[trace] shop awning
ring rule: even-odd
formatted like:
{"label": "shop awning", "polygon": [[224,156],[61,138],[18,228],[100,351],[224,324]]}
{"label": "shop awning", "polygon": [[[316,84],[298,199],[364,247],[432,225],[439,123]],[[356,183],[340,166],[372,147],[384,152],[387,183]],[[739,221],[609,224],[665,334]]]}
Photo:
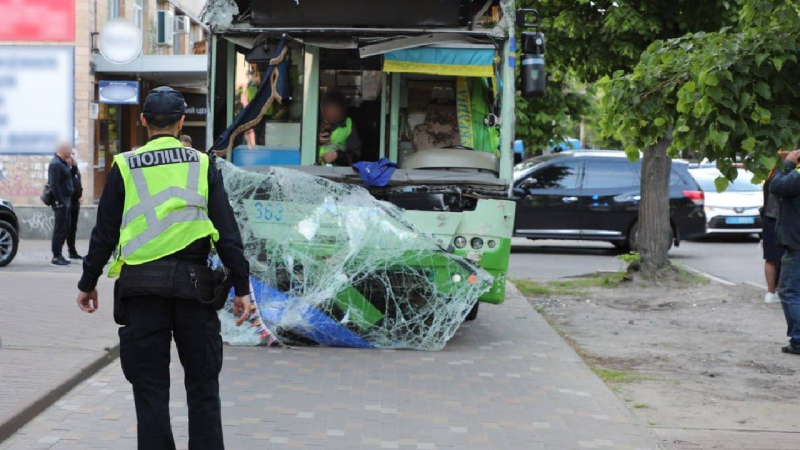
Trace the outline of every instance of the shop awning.
{"label": "shop awning", "polygon": [[494,47],[488,46],[474,46],[466,48],[453,48],[429,46],[396,50],[384,53],[384,72],[427,74],[432,75],[468,77],[494,77],[494,62],[496,54]]}

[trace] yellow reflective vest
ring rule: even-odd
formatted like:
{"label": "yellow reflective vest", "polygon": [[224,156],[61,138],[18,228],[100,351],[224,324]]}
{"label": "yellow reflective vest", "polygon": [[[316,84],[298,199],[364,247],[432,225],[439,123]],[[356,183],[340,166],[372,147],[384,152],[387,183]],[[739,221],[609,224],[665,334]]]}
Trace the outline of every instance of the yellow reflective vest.
{"label": "yellow reflective vest", "polygon": [[177,252],[199,239],[209,237],[214,241],[219,240],[219,234],[208,217],[208,173],[210,161],[208,155],[193,149],[183,147],[178,139],[168,136],[155,139],[139,149],[114,156],[114,162],[118,167],[124,183],[125,199],[119,241],[109,273],[110,277],[118,276],[124,264],[137,265],[160,259]]}
{"label": "yellow reflective vest", "polygon": [[330,142],[319,147],[319,153],[318,157],[322,162],[322,156],[326,153],[346,150],[347,141],[352,133],[352,120],[348,117],[345,121],[345,125],[337,128],[332,131],[330,137]]}

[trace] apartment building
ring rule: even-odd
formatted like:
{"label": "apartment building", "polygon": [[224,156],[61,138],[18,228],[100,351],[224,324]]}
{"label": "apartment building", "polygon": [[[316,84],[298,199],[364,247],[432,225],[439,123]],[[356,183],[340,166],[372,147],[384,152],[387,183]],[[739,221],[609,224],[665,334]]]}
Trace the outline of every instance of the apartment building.
{"label": "apartment building", "polygon": [[[44,237],[52,227],[51,214],[38,198],[47,178],[47,164],[58,142],[72,142],[78,156],[83,177],[86,225],[93,225],[93,207],[99,198],[114,155],[146,142],[146,132],[139,123],[140,104],[150,89],[163,85],[170,85],[183,92],[188,106],[185,133],[193,137],[195,148],[205,148],[206,81],[207,72],[206,40],[208,29],[197,20],[205,0],[0,0],[0,15],[9,25],[0,28],[0,197],[13,203],[21,216],[23,237]],[[132,22],[142,33],[142,53],[128,64],[115,64],[105,59],[98,48],[100,34],[108,20],[122,18]],[[127,99],[109,98],[101,95],[101,86],[124,81],[135,93]],[[85,237],[89,230],[81,228],[80,234]]]}

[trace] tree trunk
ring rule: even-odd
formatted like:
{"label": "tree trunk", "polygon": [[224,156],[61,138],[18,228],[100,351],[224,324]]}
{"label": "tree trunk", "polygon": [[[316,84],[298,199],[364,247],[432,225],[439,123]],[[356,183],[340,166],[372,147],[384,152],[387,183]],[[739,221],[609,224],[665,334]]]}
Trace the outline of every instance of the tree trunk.
{"label": "tree trunk", "polygon": [[671,137],[665,137],[656,144],[647,148],[642,161],[641,182],[641,202],[639,208],[638,232],[636,238],[636,243],[642,258],[641,265],[642,274],[646,278],[655,278],[671,265],[669,260],[668,253],[673,235],[670,223],[669,184],[671,169],[671,160],[667,154],[667,149],[671,143]]}

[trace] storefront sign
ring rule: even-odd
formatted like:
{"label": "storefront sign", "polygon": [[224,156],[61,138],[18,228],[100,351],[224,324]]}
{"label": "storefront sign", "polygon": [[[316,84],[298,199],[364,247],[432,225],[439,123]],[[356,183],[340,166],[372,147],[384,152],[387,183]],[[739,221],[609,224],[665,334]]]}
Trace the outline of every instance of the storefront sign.
{"label": "storefront sign", "polygon": [[139,104],[139,81],[106,81],[98,80],[99,99],[99,103],[108,104]]}
{"label": "storefront sign", "polygon": [[74,145],[74,48],[70,46],[0,46],[0,154],[52,154],[60,142],[67,142]]}
{"label": "storefront sign", "polygon": [[7,0],[0,2],[0,15],[3,19],[3,23],[0,29],[0,41],[75,42],[75,0]]}
{"label": "storefront sign", "polygon": [[189,93],[182,93],[187,106],[186,111],[186,122],[206,122],[207,110],[206,102],[207,97],[205,94]]}

